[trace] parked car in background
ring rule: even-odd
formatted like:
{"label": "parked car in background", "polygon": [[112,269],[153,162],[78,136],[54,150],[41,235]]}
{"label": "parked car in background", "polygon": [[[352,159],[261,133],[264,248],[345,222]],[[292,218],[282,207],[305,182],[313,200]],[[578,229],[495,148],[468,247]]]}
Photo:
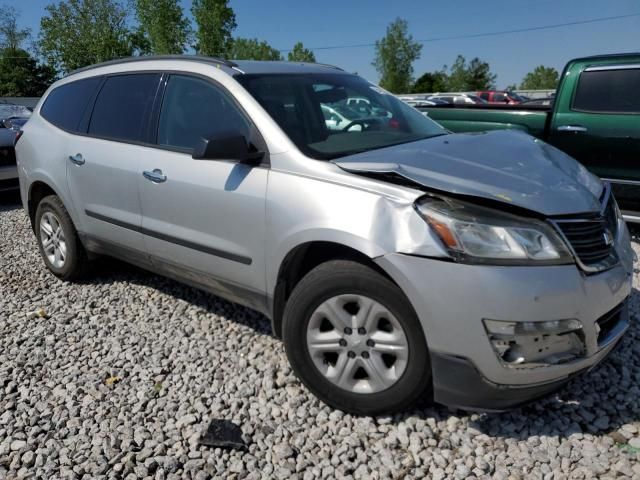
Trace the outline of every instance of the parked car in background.
{"label": "parked car in background", "polygon": [[428,100],[426,96],[421,97],[411,96],[399,96],[398,98],[403,101],[407,104],[415,108],[420,107],[432,106],[446,104],[448,102],[434,98]]}
{"label": "parked car in background", "polygon": [[31,110],[23,106],[5,103],[0,105],[0,192],[4,191],[15,190],[18,188],[18,177],[14,145],[17,136],[20,130],[31,115]]}
{"label": "parked car in background", "polygon": [[526,99],[514,92],[504,91],[491,90],[489,91],[480,91],[475,94],[484,100],[488,103],[506,104],[513,105],[521,103]]}
{"label": "parked car in background", "polygon": [[487,102],[476,95],[463,93],[444,93],[440,94],[436,94],[428,96],[427,100],[435,101],[434,100],[442,101],[448,104],[462,105],[477,104],[486,104]]}
{"label": "parked car in background", "polygon": [[[460,408],[503,410],[544,395],[598,364],[610,353],[628,328],[633,261],[629,235],[608,186],[564,153],[519,132],[500,131],[484,134],[453,134],[384,90],[355,75],[324,65],[220,60],[186,56],[120,60],[82,70],[57,82],[48,90],[17,143],[22,201],[33,227],[40,253],[47,268],[61,279],[75,279],[87,268],[89,255],[108,254],[183,281],[255,309],[271,318],[274,335],[282,337],[292,368],[308,389],[331,406],[353,413],[371,415],[402,410],[424,395]],[[388,115],[351,120],[360,129],[331,130],[321,113],[322,107],[343,104],[350,98],[364,98],[371,109]]]}
{"label": "parked car in background", "polygon": [[640,222],[640,103],[640,54],[620,54],[588,57],[571,60],[565,68],[553,102],[548,105],[538,106],[534,105],[508,106],[487,105],[481,108],[467,108],[439,109],[435,107],[425,107],[421,109],[449,130],[456,132],[471,132],[501,129],[514,129],[521,130],[546,141],[578,160],[595,174],[612,183],[614,192],[626,219],[633,222]]}

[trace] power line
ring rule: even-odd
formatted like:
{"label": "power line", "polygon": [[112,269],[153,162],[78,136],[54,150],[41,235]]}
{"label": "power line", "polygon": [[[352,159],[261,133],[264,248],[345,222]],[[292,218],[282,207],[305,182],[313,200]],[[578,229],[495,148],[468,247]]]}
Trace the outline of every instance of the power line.
{"label": "power line", "polygon": [[[554,29],[570,26],[580,25],[603,22],[634,17],[639,17],[640,13],[596,18],[578,21],[524,28],[499,31],[460,35],[428,38],[415,41],[418,43],[428,43],[452,40],[478,38],[534,31]],[[375,47],[375,43],[362,44],[340,45],[317,47],[310,47],[309,50],[326,50],[352,48]],[[284,49],[279,51],[284,53],[292,51],[292,49]]]}

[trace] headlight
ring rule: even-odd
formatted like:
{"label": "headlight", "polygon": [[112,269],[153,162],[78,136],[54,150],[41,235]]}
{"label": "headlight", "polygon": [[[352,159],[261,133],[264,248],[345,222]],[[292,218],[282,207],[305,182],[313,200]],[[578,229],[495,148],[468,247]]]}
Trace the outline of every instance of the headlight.
{"label": "headlight", "polygon": [[573,263],[572,255],[560,238],[548,224],[534,219],[526,219],[495,210],[455,200],[425,197],[416,204],[417,211],[434,230],[455,259],[472,263],[515,264],[560,264]]}

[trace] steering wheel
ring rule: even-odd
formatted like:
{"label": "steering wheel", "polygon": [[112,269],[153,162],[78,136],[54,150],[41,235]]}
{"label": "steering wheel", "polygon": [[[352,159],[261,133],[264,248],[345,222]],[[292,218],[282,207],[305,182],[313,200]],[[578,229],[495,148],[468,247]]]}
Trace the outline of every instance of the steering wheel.
{"label": "steering wheel", "polygon": [[369,125],[373,123],[380,123],[380,119],[376,118],[360,118],[362,119],[357,119],[352,121],[341,130],[344,131],[349,131],[349,129],[356,125],[361,125],[363,130],[367,129],[367,125],[370,124]]}

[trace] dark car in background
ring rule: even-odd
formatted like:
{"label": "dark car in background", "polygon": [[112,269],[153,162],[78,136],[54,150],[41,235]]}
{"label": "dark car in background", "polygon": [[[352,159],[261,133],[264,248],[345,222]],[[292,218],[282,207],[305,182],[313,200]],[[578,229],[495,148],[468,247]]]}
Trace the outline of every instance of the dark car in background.
{"label": "dark car in background", "polygon": [[25,106],[10,104],[0,104],[0,192],[10,190],[14,190],[18,188],[18,177],[14,145],[16,138],[22,127],[31,115],[31,110]]}

